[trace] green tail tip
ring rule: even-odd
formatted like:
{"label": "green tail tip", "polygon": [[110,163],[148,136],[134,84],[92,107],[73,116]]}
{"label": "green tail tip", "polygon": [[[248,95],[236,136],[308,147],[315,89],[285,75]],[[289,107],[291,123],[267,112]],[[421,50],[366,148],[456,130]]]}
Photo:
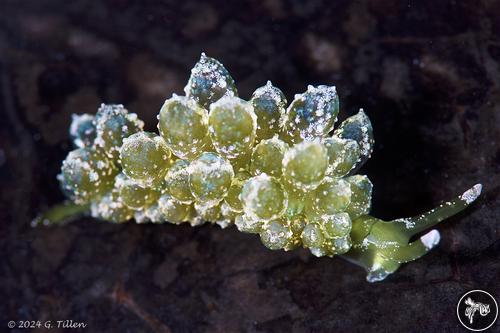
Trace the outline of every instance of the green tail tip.
{"label": "green tail tip", "polygon": [[69,201],[65,201],[52,207],[32,220],[31,225],[32,227],[36,227],[42,225],[46,226],[62,224],[69,222],[88,212],[90,207],[87,205],[78,205],[74,203]]}

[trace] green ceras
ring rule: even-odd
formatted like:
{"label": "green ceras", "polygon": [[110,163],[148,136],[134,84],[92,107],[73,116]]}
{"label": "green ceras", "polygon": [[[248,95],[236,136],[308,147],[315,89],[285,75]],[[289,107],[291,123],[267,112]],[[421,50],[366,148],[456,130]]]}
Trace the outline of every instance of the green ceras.
{"label": "green ceras", "polygon": [[183,96],[174,95],[166,100],[159,113],[158,134],[143,131],[143,122],[120,105],[101,105],[95,117],[91,115],[74,116],[69,132],[76,149],[67,155],[58,178],[69,201],[53,208],[35,219],[34,224],[58,224],[83,213],[114,223],[122,223],[134,218],[137,223],[189,223],[193,226],[209,221],[224,227],[233,224],[242,232],[259,234],[263,244],[270,249],[290,250],[303,246],[316,256],[341,256],[365,268],[370,282],[382,280],[402,264],[419,258],[438,244],[440,238],[438,230],[431,230],[412,242],[413,237],[463,209],[477,199],[481,191],[481,184],[476,185],[457,198],[417,217],[384,222],[369,215],[373,186],[367,176],[355,174],[371,155],[374,143],[371,121],[362,110],[344,121],[334,130],[339,110],[339,99],[335,86],[309,86],[305,92],[296,96],[289,106],[283,93],[269,81],[255,91],[249,101],[239,98],[233,79],[221,63],[203,54],[193,69]]}

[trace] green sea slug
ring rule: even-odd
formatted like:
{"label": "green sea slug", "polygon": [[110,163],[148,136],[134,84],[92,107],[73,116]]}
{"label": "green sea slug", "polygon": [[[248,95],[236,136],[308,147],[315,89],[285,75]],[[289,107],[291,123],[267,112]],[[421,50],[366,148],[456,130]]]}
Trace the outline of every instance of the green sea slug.
{"label": "green sea slug", "polygon": [[418,235],[445,219],[461,211],[477,199],[483,188],[479,183],[456,198],[424,214],[415,217],[384,221],[370,216],[373,185],[367,176],[356,173],[372,154],[374,143],[372,124],[363,109],[334,128],[339,111],[339,97],[334,86],[309,86],[304,93],[296,95],[288,106],[284,94],[269,81],[263,86],[256,89],[249,102],[239,98],[232,77],[221,63],[203,54],[192,71],[183,96],[174,95],[165,101],[158,115],[158,133],[143,132],[143,122],[121,105],[102,105],[95,115],[74,116],[69,131],[76,148],[67,155],[58,178],[68,201],[51,209],[34,220],[34,224],[52,225],[66,221],[80,214],[89,214],[93,217],[115,223],[123,223],[134,219],[138,223],[190,223],[193,227],[210,221],[223,227],[234,225],[242,232],[258,234],[263,244],[270,249],[289,251],[303,246],[319,257],[339,255],[365,268],[370,282],[382,280],[404,263],[418,259],[439,244],[440,234],[434,229],[413,240]]}

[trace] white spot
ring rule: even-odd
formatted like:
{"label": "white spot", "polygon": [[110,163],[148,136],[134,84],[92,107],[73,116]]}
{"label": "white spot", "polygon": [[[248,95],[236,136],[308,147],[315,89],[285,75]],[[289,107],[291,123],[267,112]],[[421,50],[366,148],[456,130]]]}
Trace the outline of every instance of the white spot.
{"label": "white spot", "polygon": [[482,191],[482,184],[476,184],[470,189],[464,192],[460,197],[460,199],[464,201],[468,204],[470,204],[476,200],[478,198]]}
{"label": "white spot", "polygon": [[429,250],[435,247],[440,241],[440,233],[436,230],[434,229],[422,236],[420,239],[423,245]]}

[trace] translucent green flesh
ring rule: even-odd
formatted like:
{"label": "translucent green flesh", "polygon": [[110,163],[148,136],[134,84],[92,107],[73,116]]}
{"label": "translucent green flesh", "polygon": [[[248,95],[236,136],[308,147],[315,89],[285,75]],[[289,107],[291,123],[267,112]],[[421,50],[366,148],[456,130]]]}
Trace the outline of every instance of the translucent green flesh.
{"label": "translucent green flesh", "polygon": [[482,187],[478,184],[459,197],[421,216],[387,222],[369,216],[373,186],[367,176],[354,174],[373,152],[373,130],[369,119],[363,111],[347,119],[330,135],[337,118],[339,102],[335,87],[311,86],[302,94],[297,95],[287,109],[284,94],[269,82],[256,90],[248,102],[238,98],[233,80],[225,68],[216,60],[202,54],[185,88],[186,96],[171,96],[160,109],[158,127],[160,135],[142,131],[143,122],[120,105],[102,105],[95,116],[88,115],[74,116],[69,133],[76,149],[67,155],[58,177],[63,191],[71,201],[55,207],[35,220],[33,224],[57,224],[86,213],[103,220],[120,223],[135,219],[139,223],[190,223],[193,227],[209,221],[224,227],[233,224],[242,232],[258,234],[266,248],[289,250],[301,247],[308,248],[314,256],[332,256],[340,254],[367,269],[369,281],[378,281],[395,271],[401,264],[419,258],[439,243],[439,233],[434,229],[410,243],[412,237],[462,210],[479,196]]}

